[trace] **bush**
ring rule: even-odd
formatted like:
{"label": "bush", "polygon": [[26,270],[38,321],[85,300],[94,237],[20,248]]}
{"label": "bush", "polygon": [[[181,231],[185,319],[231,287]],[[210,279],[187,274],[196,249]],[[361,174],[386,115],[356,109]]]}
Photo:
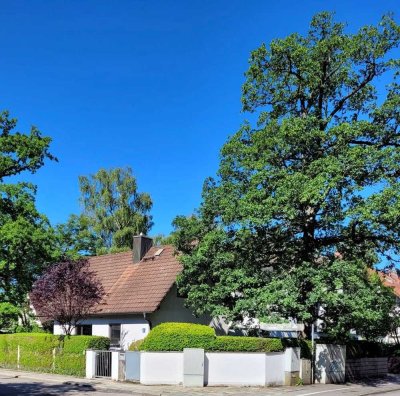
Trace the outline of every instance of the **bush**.
{"label": "bush", "polygon": [[144,340],[140,346],[140,350],[157,351],[181,351],[185,348],[199,348],[208,349],[215,339],[215,330],[208,326],[188,323],[164,323],[154,327]]}
{"label": "bush", "polygon": [[240,352],[279,352],[285,349],[281,339],[238,336],[217,336],[208,349],[209,351]]}
{"label": "bush", "polygon": [[9,332],[14,330],[18,323],[18,318],[20,310],[15,306],[8,302],[3,302],[1,303],[0,304],[0,330],[4,332]]}
{"label": "bush", "polygon": [[244,352],[277,352],[285,350],[285,345],[281,339],[238,336],[216,336],[214,329],[208,326],[196,324],[184,323],[164,323],[155,327],[144,340],[137,341],[131,344],[128,350],[157,351],[181,351],[185,348],[201,348],[207,351]]}
{"label": "bush", "polygon": [[291,347],[296,348],[294,347],[299,347],[300,349],[300,358],[303,359],[307,359],[311,360],[312,356],[312,341],[310,340],[288,338],[282,340],[282,342],[285,348]]}
{"label": "bush", "polygon": [[144,341],[144,339],[140,339],[142,340],[138,340],[131,343],[129,347],[129,351],[139,351],[141,346]]}
{"label": "bush", "polygon": [[63,348],[64,352],[69,353],[81,353],[88,349],[105,350],[109,350],[110,342],[109,338],[97,336],[72,336],[70,337],[65,337],[63,341]]}
{"label": "bush", "polygon": [[61,337],[46,333],[20,333],[12,334],[0,335],[0,367],[9,368],[17,368],[17,353],[18,345],[20,348],[20,367],[27,370],[65,374],[80,376],[84,376],[85,372],[85,355],[84,353],[86,349],[108,349],[109,345],[109,339],[104,337],[90,336],[81,336]]}
{"label": "bush", "polygon": [[346,359],[353,359],[369,357],[384,357],[389,355],[391,348],[387,345],[382,343],[369,341],[363,341],[356,340],[352,341],[348,341],[346,344]]}

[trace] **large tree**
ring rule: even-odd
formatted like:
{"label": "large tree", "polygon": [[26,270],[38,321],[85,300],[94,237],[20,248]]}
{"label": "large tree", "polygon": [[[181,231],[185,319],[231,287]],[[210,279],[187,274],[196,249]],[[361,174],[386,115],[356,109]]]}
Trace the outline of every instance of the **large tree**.
{"label": "large tree", "polygon": [[132,173],[131,168],[116,168],[108,170],[101,169],[95,174],[88,177],[82,175],[79,179],[81,194],[81,201],[83,205],[83,214],[80,221],[87,221],[89,233],[95,234],[97,251],[102,250],[132,248],[133,236],[142,233],[147,234],[153,224],[152,217],[149,213],[152,207],[152,201],[149,194],[138,192],[136,179]]}
{"label": "large tree", "polygon": [[34,173],[41,167],[46,159],[55,159],[49,152],[50,138],[42,136],[38,129],[33,127],[28,135],[15,130],[17,121],[9,116],[9,112],[0,112],[0,119],[0,301],[8,301],[17,305],[21,305],[31,287],[33,281],[49,263],[56,259],[57,253],[54,249],[53,233],[47,218],[38,212],[35,206],[36,187],[32,184],[20,182],[6,183],[9,177],[19,175],[24,172]]}
{"label": "large tree", "polygon": [[[266,319],[270,316],[290,317],[304,323],[309,336],[311,324],[320,319],[326,333],[339,337],[346,336],[352,327],[370,338],[384,331],[394,297],[370,271],[377,263],[394,264],[399,254],[400,226],[400,87],[397,81],[400,61],[391,55],[400,43],[400,28],[390,16],[384,16],[377,26],[365,26],[355,33],[346,33],[344,24],[335,22],[331,13],[323,12],[314,16],[307,35],[294,34],[261,46],[252,52],[242,92],[243,110],[258,114],[258,123],[254,126],[246,122],[228,141],[222,149],[218,178],[206,180],[203,191],[203,202],[196,216],[175,218],[175,240],[185,269],[179,279],[180,291],[188,295],[188,303],[198,313],[220,314],[239,320],[245,316]],[[388,81],[386,88],[375,84],[380,81]]]}
{"label": "large tree", "polygon": [[102,243],[92,228],[90,219],[84,215],[79,215],[71,214],[66,223],[58,224],[55,228],[55,237],[57,245],[57,249],[60,253],[62,258],[77,259],[81,257],[95,255],[98,249],[102,249]]}

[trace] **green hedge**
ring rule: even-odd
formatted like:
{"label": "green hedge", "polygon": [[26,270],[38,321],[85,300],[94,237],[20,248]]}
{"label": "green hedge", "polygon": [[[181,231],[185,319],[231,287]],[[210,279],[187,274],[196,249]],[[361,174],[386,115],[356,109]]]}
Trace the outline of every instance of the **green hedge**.
{"label": "green hedge", "polygon": [[[80,336],[62,337],[44,333],[19,333],[17,334],[6,334],[0,335],[0,367],[9,368],[17,368],[17,355],[18,345],[20,348],[20,368],[35,371],[81,376],[85,376],[85,349],[108,349],[109,345],[109,339],[104,337],[90,336]],[[53,349],[55,353],[53,356]]]}
{"label": "green hedge", "polygon": [[204,325],[185,323],[163,323],[153,328],[140,346],[140,350],[157,351],[181,351],[185,348],[202,348],[207,349],[210,344],[214,341],[215,337],[214,329]]}
{"label": "green hedge", "polygon": [[273,352],[279,352],[285,349],[281,339],[275,338],[262,338],[254,337],[232,336],[217,336],[208,349],[209,351],[232,352],[266,352],[264,353]]}
{"label": "green hedge", "polygon": [[70,337],[65,337],[63,341],[63,348],[64,352],[73,353],[80,353],[88,349],[105,350],[109,350],[110,342],[109,338],[96,336],[72,336]]}
{"label": "green hedge", "polygon": [[348,341],[346,344],[346,358],[351,359],[363,358],[368,357],[383,357],[391,355],[391,349],[392,349],[389,345],[378,342],[368,341],[363,341],[356,340],[352,341]]}
{"label": "green hedge", "polygon": [[184,323],[164,323],[155,327],[142,342],[136,342],[131,345],[130,350],[153,351],[181,351],[185,348],[202,348],[207,351],[244,352],[276,352],[283,351],[286,346],[302,346],[298,344],[286,345],[283,340],[275,338],[268,338],[237,336],[216,336],[214,329],[208,326],[196,324]]}

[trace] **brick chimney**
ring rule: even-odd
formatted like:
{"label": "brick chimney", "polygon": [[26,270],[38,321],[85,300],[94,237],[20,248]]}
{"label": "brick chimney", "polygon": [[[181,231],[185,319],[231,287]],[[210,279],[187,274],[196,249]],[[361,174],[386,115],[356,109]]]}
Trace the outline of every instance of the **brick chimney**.
{"label": "brick chimney", "polygon": [[136,263],[140,262],[152,246],[153,242],[152,238],[145,236],[141,233],[140,235],[136,236],[133,237],[133,262]]}

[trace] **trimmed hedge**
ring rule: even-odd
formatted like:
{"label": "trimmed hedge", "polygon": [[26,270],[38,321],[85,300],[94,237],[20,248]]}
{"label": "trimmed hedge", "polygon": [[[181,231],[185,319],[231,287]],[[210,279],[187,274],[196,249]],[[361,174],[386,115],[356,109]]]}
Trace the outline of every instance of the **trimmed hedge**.
{"label": "trimmed hedge", "polygon": [[[81,376],[85,376],[85,349],[108,349],[109,345],[109,339],[104,337],[90,336],[80,336],[62,337],[44,333],[18,333],[16,334],[6,334],[0,335],[0,367],[9,368],[17,368],[17,355],[18,345],[20,348],[20,368],[35,371]],[[53,350],[55,354],[53,357]]]}
{"label": "trimmed hedge", "polygon": [[[283,340],[276,338],[268,338],[237,336],[216,336],[214,329],[208,326],[204,325],[185,323],[163,323],[154,328],[143,341],[138,341],[130,345],[130,350],[153,351],[181,351],[185,348],[201,348],[207,351],[234,352],[278,352],[282,351],[289,346],[303,346],[295,339],[290,345]],[[306,351],[308,344],[303,345]]]}
{"label": "trimmed hedge", "polygon": [[62,340],[64,352],[71,353],[81,353],[86,350],[89,349],[104,350],[108,350],[110,346],[110,342],[109,338],[96,336],[87,336],[81,335],[83,336],[78,336],[64,337],[63,342]]}
{"label": "trimmed hedge", "polygon": [[217,336],[211,344],[208,349],[209,351],[232,352],[279,352],[285,349],[281,339],[275,338],[261,338],[255,337],[233,336]]}
{"label": "trimmed hedge", "polygon": [[185,348],[199,348],[208,349],[208,346],[213,343],[216,335],[213,328],[203,325],[187,323],[172,323],[164,323],[154,327],[144,340],[140,346],[140,350],[157,351],[181,351]]}

